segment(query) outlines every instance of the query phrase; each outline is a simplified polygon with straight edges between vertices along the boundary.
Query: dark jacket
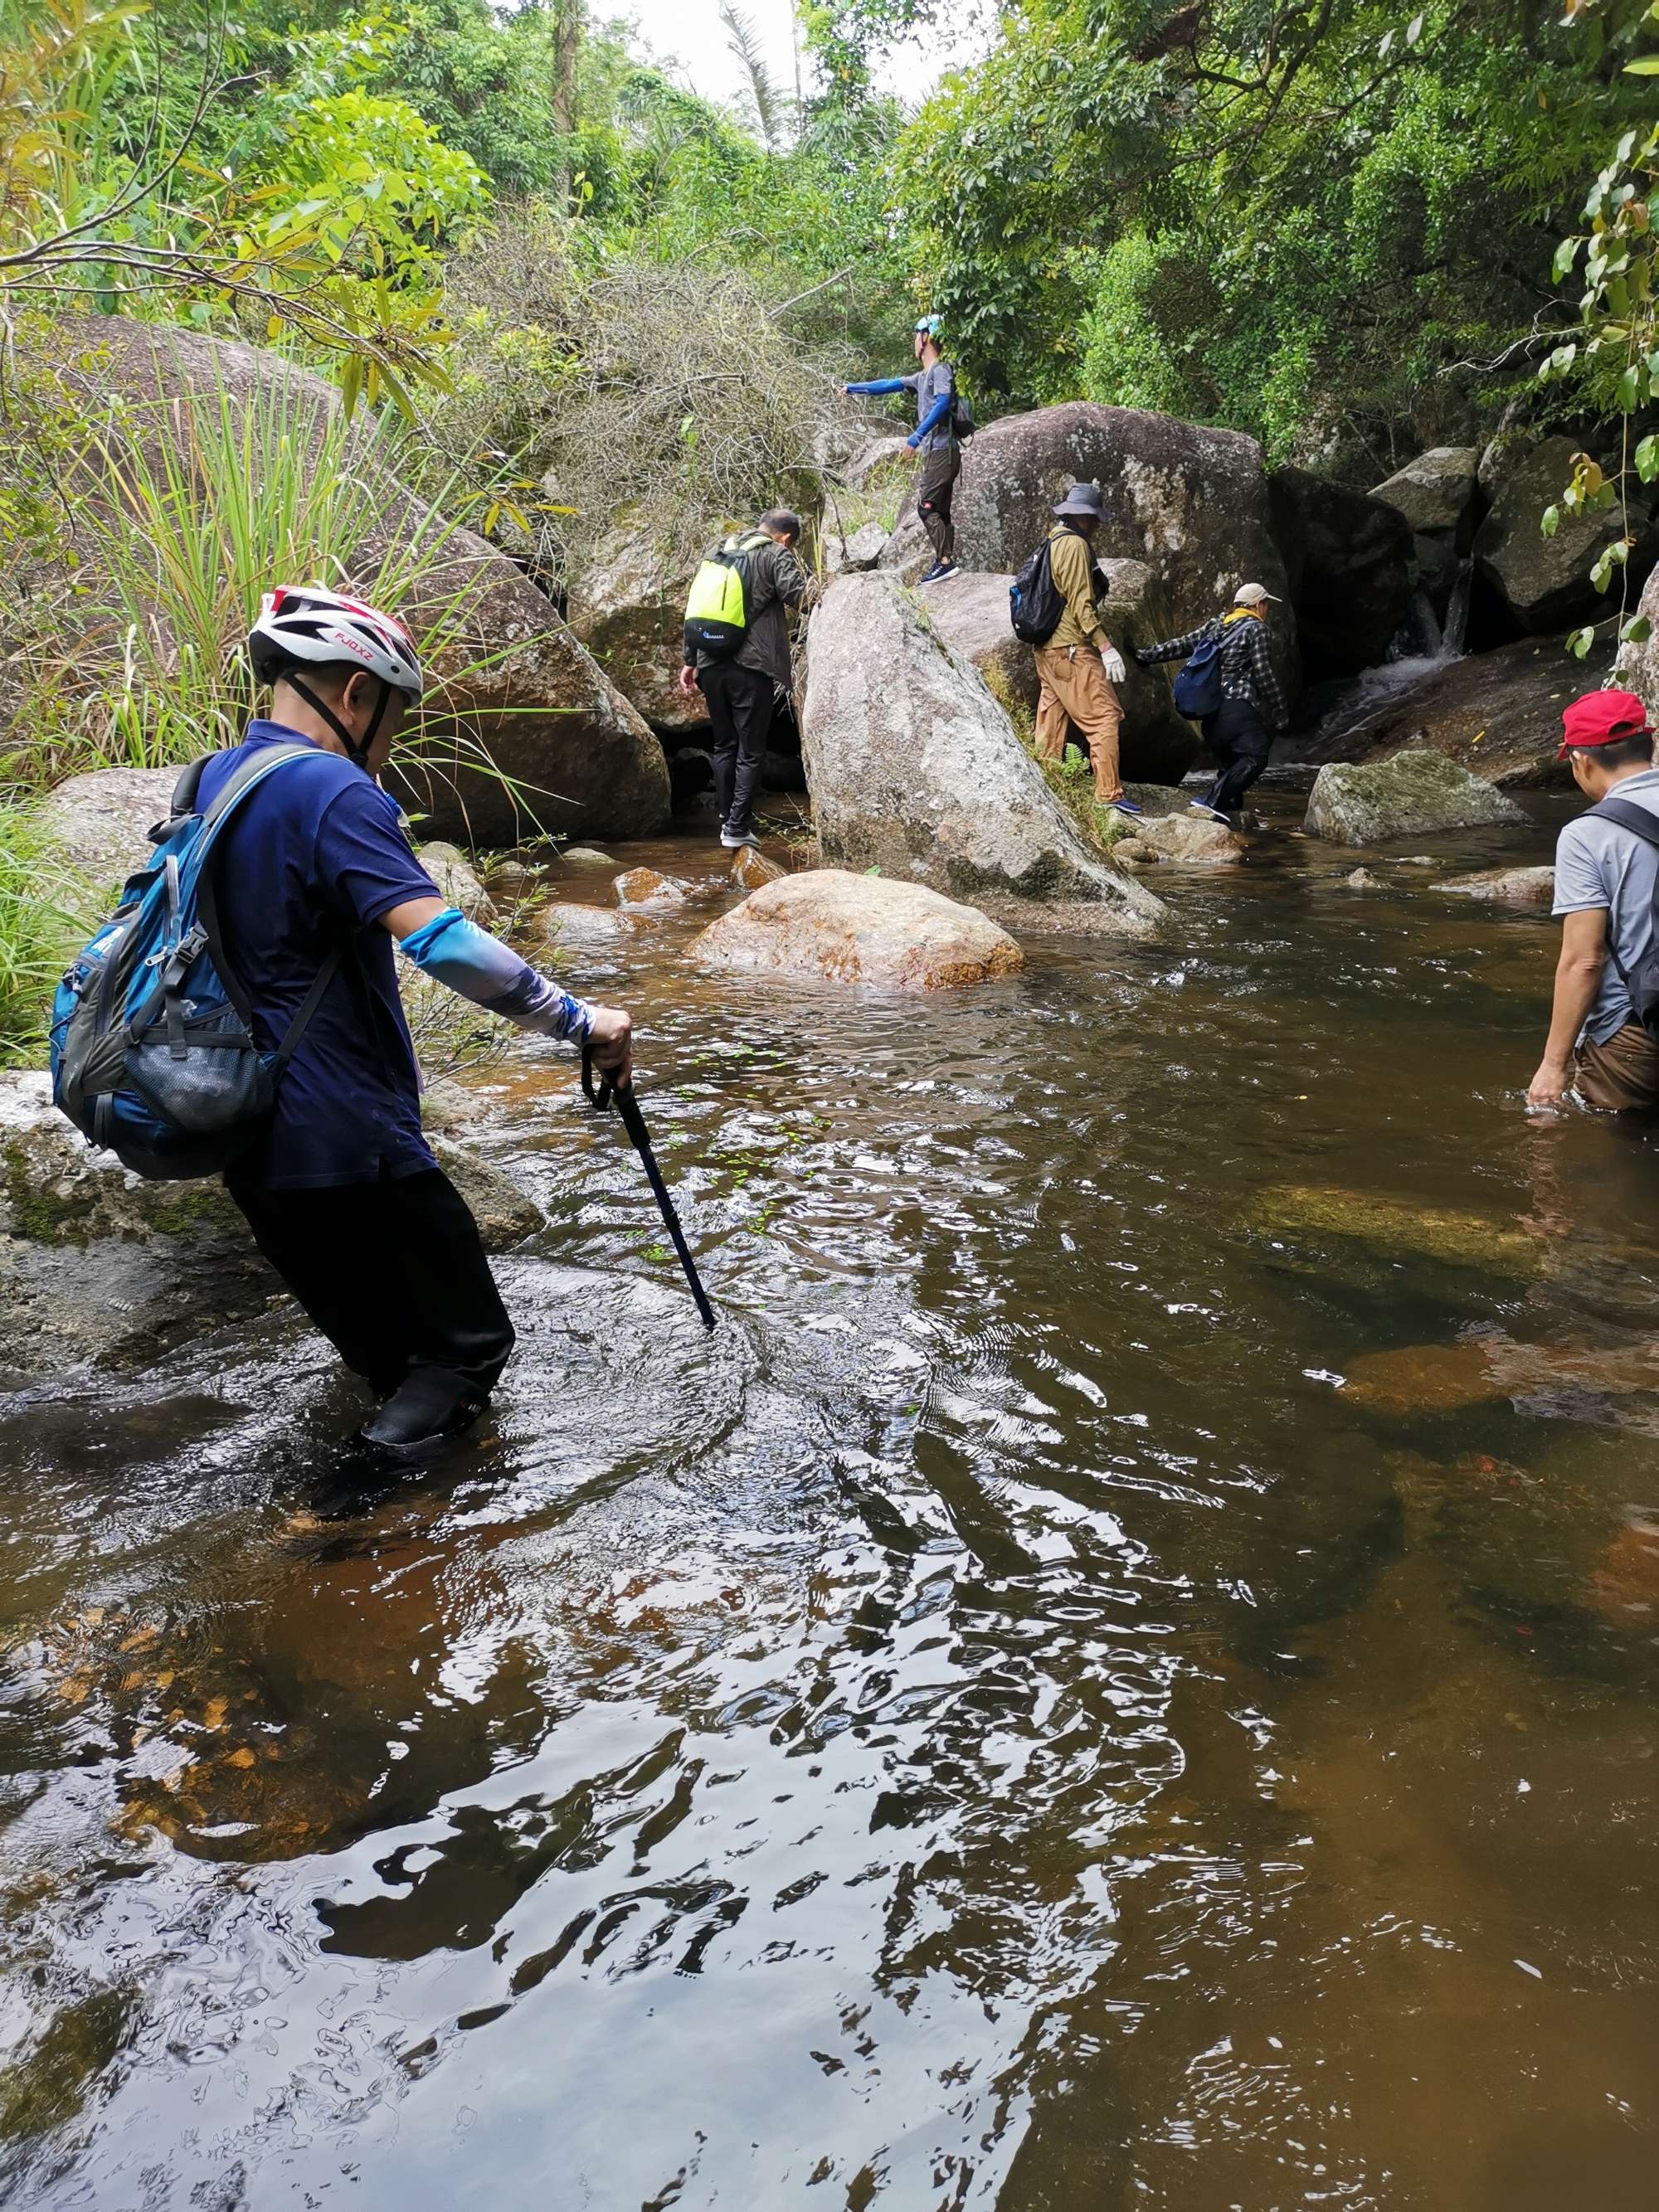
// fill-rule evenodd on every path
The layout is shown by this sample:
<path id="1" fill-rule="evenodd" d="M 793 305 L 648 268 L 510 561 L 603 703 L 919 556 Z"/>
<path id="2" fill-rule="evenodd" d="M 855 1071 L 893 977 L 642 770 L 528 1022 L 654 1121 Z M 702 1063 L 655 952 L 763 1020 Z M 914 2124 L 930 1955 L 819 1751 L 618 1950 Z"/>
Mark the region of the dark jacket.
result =
<path id="1" fill-rule="evenodd" d="M 1266 621 L 1253 616 L 1235 622 L 1218 615 L 1200 627 L 1155 646 L 1132 648 L 1133 658 L 1143 665 L 1189 657 L 1200 645 L 1219 637 L 1221 647 L 1219 670 L 1220 688 L 1224 700 L 1240 701 L 1255 708 L 1270 730 L 1283 729 L 1288 723 L 1290 713 L 1272 662 Z"/>
<path id="2" fill-rule="evenodd" d="M 757 532 L 744 551 L 746 630 L 743 644 L 732 658 L 735 664 L 770 676 L 777 684 L 787 690 L 791 684 L 792 670 L 787 610 L 799 607 L 809 592 L 810 580 L 793 549 Z M 700 668 L 709 665 L 716 657 L 699 651 L 694 665 Z"/>

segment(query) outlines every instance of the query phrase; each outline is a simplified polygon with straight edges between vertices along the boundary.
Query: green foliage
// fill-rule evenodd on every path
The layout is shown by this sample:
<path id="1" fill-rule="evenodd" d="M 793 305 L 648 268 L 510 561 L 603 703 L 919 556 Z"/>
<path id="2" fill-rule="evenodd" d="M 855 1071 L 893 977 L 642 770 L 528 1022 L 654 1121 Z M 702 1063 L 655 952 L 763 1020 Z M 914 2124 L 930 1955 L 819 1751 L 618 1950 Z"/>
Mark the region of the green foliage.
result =
<path id="1" fill-rule="evenodd" d="M 0 801 L 0 1066 L 39 1058 L 45 1037 L 46 1009 L 52 987 L 94 922 L 78 909 L 75 888 L 66 878 L 59 860 L 31 811 L 16 801 Z"/>

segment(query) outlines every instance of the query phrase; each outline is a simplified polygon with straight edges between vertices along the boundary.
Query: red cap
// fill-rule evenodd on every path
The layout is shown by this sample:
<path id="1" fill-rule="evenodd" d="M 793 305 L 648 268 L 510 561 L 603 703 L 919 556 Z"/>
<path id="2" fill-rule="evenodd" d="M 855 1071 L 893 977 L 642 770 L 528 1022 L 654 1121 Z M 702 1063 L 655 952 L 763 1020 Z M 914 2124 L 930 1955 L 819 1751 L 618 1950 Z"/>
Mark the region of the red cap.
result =
<path id="1" fill-rule="evenodd" d="M 1647 712 L 1641 700 L 1632 692 L 1617 690 L 1600 690 L 1585 694 L 1570 704 L 1562 717 L 1565 735 L 1556 760 L 1565 760 L 1571 750 L 1593 748 L 1627 738 L 1653 735 Z"/>

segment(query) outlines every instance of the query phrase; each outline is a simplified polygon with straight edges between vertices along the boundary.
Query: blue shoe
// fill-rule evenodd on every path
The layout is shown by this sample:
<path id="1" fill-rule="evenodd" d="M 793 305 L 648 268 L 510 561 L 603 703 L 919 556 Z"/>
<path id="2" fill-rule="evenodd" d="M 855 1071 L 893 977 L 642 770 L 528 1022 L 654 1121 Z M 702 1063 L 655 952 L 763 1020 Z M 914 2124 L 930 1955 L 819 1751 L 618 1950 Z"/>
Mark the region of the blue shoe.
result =
<path id="1" fill-rule="evenodd" d="M 1121 797 L 1107 803 L 1113 810 L 1127 816 L 1139 817 L 1144 813 L 1143 806 Z"/>
<path id="2" fill-rule="evenodd" d="M 957 564 L 953 562 L 949 563 L 936 562 L 929 570 L 919 580 L 920 583 L 925 585 L 947 580 L 957 573 Z"/>

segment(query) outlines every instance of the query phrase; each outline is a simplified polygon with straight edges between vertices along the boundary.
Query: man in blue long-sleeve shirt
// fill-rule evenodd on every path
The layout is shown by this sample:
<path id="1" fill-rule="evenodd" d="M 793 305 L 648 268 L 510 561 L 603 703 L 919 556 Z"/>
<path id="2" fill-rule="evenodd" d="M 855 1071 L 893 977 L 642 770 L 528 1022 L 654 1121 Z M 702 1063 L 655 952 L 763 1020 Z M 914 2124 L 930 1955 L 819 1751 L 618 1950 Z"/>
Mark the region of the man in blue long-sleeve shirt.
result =
<path id="1" fill-rule="evenodd" d="M 920 371 L 908 376 L 849 384 L 844 388 L 849 395 L 879 395 L 909 390 L 917 395 L 917 429 L 906 441 L 908 450 L 922 453 L 922 473 L 917 493 L 917 511 L 936 555 L 934 563 L 921 581 L 936 583 L 956 574 L 951 503 L 961 463 L 961 449 L 955 426 L 955 389 L 952 366 L 943 358 L 939 344 L 940 318 L 929 315 L 915 325 L 914 343 Z"/>

